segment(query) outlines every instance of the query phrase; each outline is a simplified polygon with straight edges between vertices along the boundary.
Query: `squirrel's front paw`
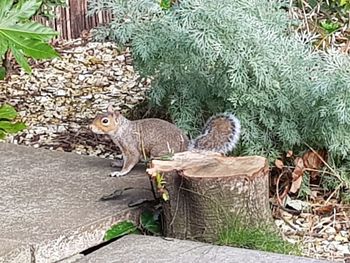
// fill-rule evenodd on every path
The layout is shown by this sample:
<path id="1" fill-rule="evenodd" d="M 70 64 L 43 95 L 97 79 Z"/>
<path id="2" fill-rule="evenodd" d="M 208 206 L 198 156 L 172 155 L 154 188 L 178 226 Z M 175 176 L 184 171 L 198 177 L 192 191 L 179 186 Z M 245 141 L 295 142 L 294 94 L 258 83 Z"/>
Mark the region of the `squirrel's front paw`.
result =
<path id="1" fill-rule="evenodd" d="M 125 175 L 126 174 L 118 171 L 114 171 L 116 172 L 111 172 L 110 176 L 113 177 L 120 177 Z"/>

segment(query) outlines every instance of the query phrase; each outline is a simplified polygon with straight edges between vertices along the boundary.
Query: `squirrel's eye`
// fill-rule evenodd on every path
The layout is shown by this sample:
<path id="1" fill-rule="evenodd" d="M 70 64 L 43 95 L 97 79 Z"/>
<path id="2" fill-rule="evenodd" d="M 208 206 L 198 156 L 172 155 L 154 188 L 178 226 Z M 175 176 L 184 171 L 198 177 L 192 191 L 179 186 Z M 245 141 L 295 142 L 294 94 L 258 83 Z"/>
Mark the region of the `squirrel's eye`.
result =
<path id="1" fill-rule="evenodd" d="M 103 118 L 102 120 L 102 124 L 107 125 L 109 124 L 109 119 L 107 118 Z"/>

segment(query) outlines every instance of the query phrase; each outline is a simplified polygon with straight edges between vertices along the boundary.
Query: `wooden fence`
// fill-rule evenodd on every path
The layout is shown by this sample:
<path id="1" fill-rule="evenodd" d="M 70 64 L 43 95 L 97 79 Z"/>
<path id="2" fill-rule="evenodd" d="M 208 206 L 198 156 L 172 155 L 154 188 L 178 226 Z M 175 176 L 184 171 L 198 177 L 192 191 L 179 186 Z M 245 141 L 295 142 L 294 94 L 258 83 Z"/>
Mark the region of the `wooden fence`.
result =
<path id="1" fill-rule="evenodd" d="M 55 11 L 56 17 L 57 18 L 49 20 L 42 17 L 35 17 L 34 20 L 52 28 L 59 32 L 60 34 L 58 38 L 67 40 L 79 38 L 84 30 L 89 30 L 94 27 L 98 25 L 105 24 L 111 21 L 112 17 L 111 13 L 105 11 L 100 13 L 93 16 L 87 16 L 87 4 L 88 0 L 66 0 L 67 7 L 57 7 Z"/>

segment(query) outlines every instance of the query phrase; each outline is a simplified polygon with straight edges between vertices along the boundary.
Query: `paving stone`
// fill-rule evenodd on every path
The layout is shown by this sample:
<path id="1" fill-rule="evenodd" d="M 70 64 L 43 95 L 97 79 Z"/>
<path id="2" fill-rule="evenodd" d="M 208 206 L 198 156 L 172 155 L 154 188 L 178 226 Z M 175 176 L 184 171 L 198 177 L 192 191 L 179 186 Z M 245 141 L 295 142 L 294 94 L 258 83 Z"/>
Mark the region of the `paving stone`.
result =
<path id="1" fill-rule="evenodd" d="M 30 246 L 20 242 L 9 240 L 4 239 L 0 239 L 0 261 L 1 263 L 12 262 L 16 262 L 31 263 L 30 258 L 31 260 L 31 250 Z"/>
<path id="2" fill-rule="evenodd" d="M 169 263 L 185 263 L 189 262 L 212 263 L 257 263 L 291 263 L 324 263 L 330 261 L 325 261 L 299 257 L 283 255 L 245 249 L 241 249 L 224 246 L 217 246 L 203 243 L 184 240 L 168 239 L 157 237 L 134 235 L 128 235 L 94 252 L 75 262 L 76 263 L 121 263 L 125 262 L 132 263 L 156 263 L 160 262 Z"/>
<path id="3" fill-rule="evenodd" d="M 141 198 L 152 198 L 151 192 L 144 190 L 135 190 L 126 192 L 120 199 L 101 202 L 99 198 L 116 190 L 131 186 L 143 188 L 149 188 L 149 182 L 143 167 L 135 168 L 130 175 L 120 178 L 112 178 L 107 175 L 111 172 L 110 160 L 70 153 L 66 153 L 0 143 L 0 190 L 1 194 L 0 205 L 0 262 L 52 262 L 71 256 L 100 243 L 106 230 L 113 224 L 128 218 L 135 218 L 140 212 L 139 208 L 129 208 L 128 204 Z"/>

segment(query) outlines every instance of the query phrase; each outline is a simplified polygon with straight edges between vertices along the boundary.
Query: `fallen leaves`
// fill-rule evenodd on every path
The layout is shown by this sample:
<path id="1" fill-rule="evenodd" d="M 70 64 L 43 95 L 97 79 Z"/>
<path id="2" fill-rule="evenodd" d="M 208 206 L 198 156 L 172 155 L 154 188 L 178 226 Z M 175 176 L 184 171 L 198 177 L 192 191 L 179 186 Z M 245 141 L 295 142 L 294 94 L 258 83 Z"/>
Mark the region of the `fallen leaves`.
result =
<path id="1" fill-rule="evenodd" d="M 313 210 L 316 215 L 321 215 L 319 216 L 326 215 L 331 215 L 334 211 L 336 207 L 334 204 L 328 204 L 330 205 L 325 205 L 318 207 L 314 209 Z"/>
<path id="2" fill-rule="evenodd" d="M 305 212 L 305 201 L 295 200 L 295 197 L 300 196 L 300 194 L 310 201 L 318 205 L 310 208 L 309 212 L 322 216 L 332 214 L 335 208 L 334 204 L 329 203 L 330 199 L 336 195 L 334 195 L 338 188 L 329 194 L 325 193 L 323 188 L 319 185 L 322 180 L 321 176 L 325 173 L 332 176 L 335 171 L 326 163 L 327 152 L 323 150 L 316 151 L 309 146 L 310 150 L 299 156 L 297 156 L 291 151 L 286 152 L 285 156 L 275 160 L 274 165 L 271 170 L 271 189 L 275 198 L 274 203 L 283 210 L 295 215 L 299 213 Z M 339 175 L 334 173 L 334 176 L 338 179 Z M 306 174 L 310 175 L 305 178 Z"/>
<path id="3" fill-rule="evenodd" d="M 278 159 L 276 159 L 275 162 L 275 166 L 280 169 L 283 169 L 284 164 L 282 163 L 284 162 Z"/>
<path id="4" fill-rule="evenodd" d="M 299 191 L 302 183 L 302 179 L 305 172 L 309 172 L 312 179 L 314 179 L 319 176 L 320 172 L 324 166 L 325 160 L 327 156 L 327 152 L 322 150 L 323 151 L 318 151 L 310 150 L 306 152 L 300 157 L 294 157 L 294 153 L 291 150 L 286 153 L 284 160 L 278 159 L 275 160 L 275 168 L 281 173 L 287 173 L 291 174 L 291 184 L 289 190 L 290 193 L 295 194 Z M 288 166 L 288 163 L 292 163 L 293 165 Z"/>
<path id="5" fill-rule="evenodd" d="M 327 151 L 316 151 L 309 146 L 310 150 L 299 156 L 294 155 L 292 151 L 288 151 L 283 157 L 275 161 L 275 165 L 271 170 L 271 182 L 275 184 L 272 188 L 275 192 L 275 196 L 271 198 L 274 209 L 273 214 L 277 224 L 288 240 L 295 242 L 301 242 L 303 245 L 303 255 L 309 255 L 315 253 L 329 259 L 345 259 L 346 255 L 350 255 L 350 247 L 348 246 L 350 239 L 349 233 L 350 227 L 350 221 L 349 217 L 350 207 L 340 203 L 336 194 L 344 184 L 338 172 L 327 163 Z M 322 187 L 321 182 L 325 179 L 324 175 L 334 177 L 335 181 L 339 183 L 335 189 L 326 191 Z M 303 200 L 296 199 L 306 188 L 310 190 Z M 303 184 L 307 181 L 307 185 Z"/>
<path id="6" fill-rule="evenodd" d="M 302 181 L 302 177 L 304 172 L 304 162 L 302 158 L 298 157 L 294 160 L 295 166 L 295 167 L 292 173 L 293 182 L 292 183 L 290 190 L 291 193 L 295 193 L 300 189 Z"/>
<path id="7" fill-rule="evenodd" d="M 302 159 L 305 167 L 310 173 L 310 176 L 313 178 L 317 177 L 319 174 L 320 169 L 321 169 L 325 162 L 325 160 L 327 156 L 327 152 L 325 151 L 308 151 L 303 155 Z"/>

